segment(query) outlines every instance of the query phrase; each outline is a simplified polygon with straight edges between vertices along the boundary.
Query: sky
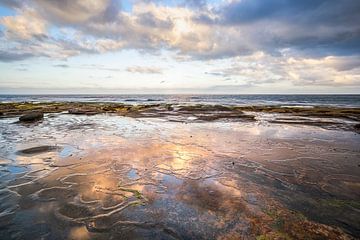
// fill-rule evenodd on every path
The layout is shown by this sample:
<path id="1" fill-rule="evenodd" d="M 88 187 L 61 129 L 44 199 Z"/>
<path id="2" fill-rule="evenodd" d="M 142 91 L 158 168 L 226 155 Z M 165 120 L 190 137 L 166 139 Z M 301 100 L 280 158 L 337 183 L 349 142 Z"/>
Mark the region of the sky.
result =
<path id="1" fill-rule="evenodd" d="M 155 94 L 284 94 L 317 93 L 323 94 L 360 93 L 360 1 L 355 0 L 166 0 L 5 0 L 0 0 L 0 94 L 129 94 L 133 93 Z"/>

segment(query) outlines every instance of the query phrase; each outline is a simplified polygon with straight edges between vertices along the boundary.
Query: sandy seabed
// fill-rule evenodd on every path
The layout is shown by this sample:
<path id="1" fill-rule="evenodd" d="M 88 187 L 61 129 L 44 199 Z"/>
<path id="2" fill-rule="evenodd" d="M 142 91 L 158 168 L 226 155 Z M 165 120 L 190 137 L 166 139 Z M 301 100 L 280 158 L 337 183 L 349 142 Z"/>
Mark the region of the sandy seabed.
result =
<path id="1" fill-rule="evenodd" d="M 16 123 L 17 117 L 0 118 L 0 239 L 257 239 L 357 239 L 360 235 L 360 135 L 352 131 L 334 130 L 312 126 L 271 123 L 267 121 L 238 122 L 234 121 L 198 122 L 186 121 L 171 121 L 161 118 L 135 118 L 106 114 L 90 115 L 46 114 L 42 121 L 34 123 Z"/>

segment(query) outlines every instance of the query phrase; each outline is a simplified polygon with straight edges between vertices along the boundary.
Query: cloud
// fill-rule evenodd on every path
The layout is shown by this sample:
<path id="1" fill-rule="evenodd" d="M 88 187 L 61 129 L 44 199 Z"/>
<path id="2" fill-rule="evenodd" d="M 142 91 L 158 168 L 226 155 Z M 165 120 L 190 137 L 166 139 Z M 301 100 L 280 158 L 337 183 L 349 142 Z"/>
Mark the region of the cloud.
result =
<path id="1" fill-rule="evenodd" d="M 132 66 L 134 67 L 130 67 L 126 68 L 126 71 L 133 73 L 146 74 L 162 74 L 162 70 L 161 68 L 153 67 L 146 67 L 136 66 Z"/>
<path id="2" fill-rule="evenodd" d="M 0 18 L 0 22 L 6 29 L 5 34 L 8 38 L 13 39 L 19 39 L 28 40 L 34 37 L 40 37 L 46 34 L 46 21 L 42 20 L 35 10 L 27 8 L 19 11 L 19 15 L 13 16 L 7 16 Z"/>
<path id="3" fill-rule="evenodd" d="M 163 49 L 175 50 L 180 55 L 190 56 L 196 59 L 214 59 L 250 55 L 257 51 L 263 51 L 273 55 L 280 55 L 283 49 L 290 49 L 305 56 L 352 55 L 360 52 L 360 26 L 355 23 L 360 22 L 360 2 L 351 0 L 337 1 L 314 0 L 310 1 L 271 0 L 265 1 L 255 0 L 230 1 L 210 7 L 206 1 L 186 1 L 170 7 L 161 5 L 162 1 L 135 1 L 131 13 L 122 11 L 119 1 L 111 0 L 74 1 L 66 0 L 31 0 L 26 6 L 22 6 L 17 16 L 4 17 L 1 21 L 6 29 L 7 39 L 12 38 L 28 39 L 38 36 L 47 36 L 48 25 L 73 30 L 75 34 L 72 39 L 66 36 L 67 41 L 77 46 L 79 53 L 100 53 L 125 49 L 134 49 L 150 51 L 157 51 Z M 55 39 L 60 41 L 65 39 Z"/>
<path id="4" fill-rule="evenodd" d="M 22 6 L 22 2 L 18 0 L 0 0 L 0 6 L 2 5 L 6 7 L 14 8 L 18 8 Z"/>
<path id="5" fill-rule="evenodd" d="M 360 56 L 353 56 L 341 57 L 337 57 L 329 56 L 331 57 L 326 57 L 324 61 L 319 63 L 325 66 L 331 67 L 337 70 L 338 71 L 345 71 L 354 70 L 352 69 L 360 68 Z"/>
<path id="6" fill-rule="evenodd" d="M 66 64 L 56 64 L 52 66 L 55 66 L 53 67 L 65 68 L 69 68 L 70 66 Z"/>
<path id="7" fill-rule="evenodd" d="M 278 50 L 284 48 L 294 48 L 302 51 L 306 51 L 306 54 L 316 54 L 324 56 L 330 54 L 350 54 L 359 53 L 360 49 L 360 26 L 356 23 L 360 22 L 360 15 L 356 13 L 360 12 L 360 2 L 349 0 L 338 1 L 318 0 L 306 0 L 302 1 L 282 0 L 270 0 L 266 1 L 258 0 L 243 0 L 239 1 L 233 1 L 219 9 L 215 10 L 217 18 L 208 24 L 218 26 L 238 27 L 240 31 L 244 31 L 245 38 L 249 38 L 257 45 L 257 49 L 270 52 L 274 49 Z"/>
<path id="8" fill-rule="evenodd" d="M 225 77 L 227 75 L 225 73 L 221 72 L 205 72 L 205 74 L 216 76 L 221 76 Z"/>
<path id="9" fill-rule="evenodd" d="M 62 68 L 69 68 L 80 69 L 97 70 L 103 71 L 116 72 L 122 71 L 122 69 L 118 68 L 107 67 L 103 65 L 93 64 L 86 64 L 75 66 L 71 66 L 67 64 L 54 64 L 53 67 Z"/>
<path id="10" fill-rule="evenodd" d="M 28 69 L 26 68 L 16 68 L 17 71 L 23 71 L 21 72 L 28 71 Z"/>
<path id="11" fill-rule="evenodd" d="M 103 65 L 93 64 L 86 64 L 82 65 L 76 68 L 84 69 L 99 70 L 105 71 L 116 72 L 122 71 L 123 70 L 119 68 L 107 67 Z"/>
<path id="12" fill-rule="evenodd" d="M 112 0 L 93 0 L 89 1 L 79 0 L 54 0 L 50 1 L 46 0 L 34 0 L 34 4 L 42 15 L 53 22 L 57 24 L 80 24 L 88 22 L 97 21 L 107 21 L 111 20 L 116 17 L 117 13 L 119 9 L 119 5 L 118 1 Z"/>
<path id="13" fill-rule="evenodd" d="M 207 77 L 229 81 L 237 81 L 245 86 L 263 85 L 286 81 L 296 85 L 359 85 L 360 47 L 360 2 L 352 0 L 305 0 L 301 1 L 283 0 L 242 0 L 220 1 L 215 4 L 211 1 L 175 1 L 170 4 L 165 1 L 134 1 L 130 12 L 123 10 L 119 0 L 55 0 L 51 1 L 43 0 L 16 1 L 0 0 L 1 4 L 15 9 L 16 15 L 1 17 L 0 22 L 3 28 L 0 41 L 7 43 L 0 45 L 0 61 L 10 62 L 35 57 L 44 57 L 54 59 L 63 59 L 84 54 L 99 54 L 127 49 L 135 49 L 145 53 L 158 54 L 165 49 L 171 52 L 175 60 L 180 62 L 197 60 L 202 62 L 227 60 L 230 64 L 205 71 Z M 128 72 L 143 74 L 161 74 L 163 70 L 155 67 L 132 66 L 124 70 Z M 80 66 L 76 68 L 93 69 L 105 71 L 125 71 L 122 69 L 96 65 L 98 66 Z"/>
<path id="14" fill-rule="evenodd" d="M 34 56 L 29 53 L 14 53 L 3 51 L 0 50 L 0 61 L 7 62 L 19 61 L 27 59 L 31 57 L 33 57 Z"/>
<path id="15" fill-rule="evenodd" d="M 297 86 L 351 86 L 360 85 L 360 58 L 357 56 L 333 56 L 321 58 L 299 58 L 280 56 L 271 56 L 262 52 L 258 52 L 250 56 L 244 57 L 238 57 L 232 58 L 230 63 L 226 67 L 216 68 L 210 71 L 204 73 L 215 79 L 220 79 L 223 81 L 238 81 L 239 85 L 258 86 L 285 82 Z"/>

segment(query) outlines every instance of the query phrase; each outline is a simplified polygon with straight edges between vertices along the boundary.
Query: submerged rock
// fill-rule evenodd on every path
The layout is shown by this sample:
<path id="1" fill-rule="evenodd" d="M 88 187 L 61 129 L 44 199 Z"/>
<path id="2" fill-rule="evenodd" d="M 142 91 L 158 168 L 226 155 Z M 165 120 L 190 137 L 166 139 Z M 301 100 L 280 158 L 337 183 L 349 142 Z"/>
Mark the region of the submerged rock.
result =
<path id="1" fill-rule="evenodd" d="M 44 115 L 42 112 L 30 112 L 32 113 L 28 113 L 20 117 L 19 120 L 21 122 L 32 122 L 37 121 L 43 119 Z"/>

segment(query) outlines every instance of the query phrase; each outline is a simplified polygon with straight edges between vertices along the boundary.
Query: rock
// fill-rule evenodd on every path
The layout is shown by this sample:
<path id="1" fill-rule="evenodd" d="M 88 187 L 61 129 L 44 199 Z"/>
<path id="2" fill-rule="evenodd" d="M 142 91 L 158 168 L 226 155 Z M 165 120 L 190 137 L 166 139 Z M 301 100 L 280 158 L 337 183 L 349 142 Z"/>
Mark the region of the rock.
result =
<path id="1" fill-rule="evenodd" d="M 34 147 L 30 148 L 24 149 L 18 151 L 17 154 L 39 154 L 45 152 L 49 152 L 61 149 L 60 147 L 56 146 L 51 146 L 45 145 L 43 146 Z"/>
<path id="2" fill-rule="evenodd" d="M 360 130 L 360 124 L 357 124 L 353 127 L 357 130 Z"/>
<path id="3" fill-rule="evenodd" d="M 174 109 L 170 104 L 166 104 L 168 105 L 165 105 L 165 107 L 167 110 L 168 111 L 173 111 Z"/>
<path id="4" fill-rule="evenodd" d="M 25 114 L 19 118 L 19 121 L 22 122 L 32 122 L 37 121 L 43 119 L 44 115 L 42 112 L 32 112 Z"/>
<path id="5" fill-rule="evenodd" d="M 88 109 L 72 109 L 68 110 L 69 114 L 80 115 L 94 115 L 98 113 L 98 112 Z"/>

